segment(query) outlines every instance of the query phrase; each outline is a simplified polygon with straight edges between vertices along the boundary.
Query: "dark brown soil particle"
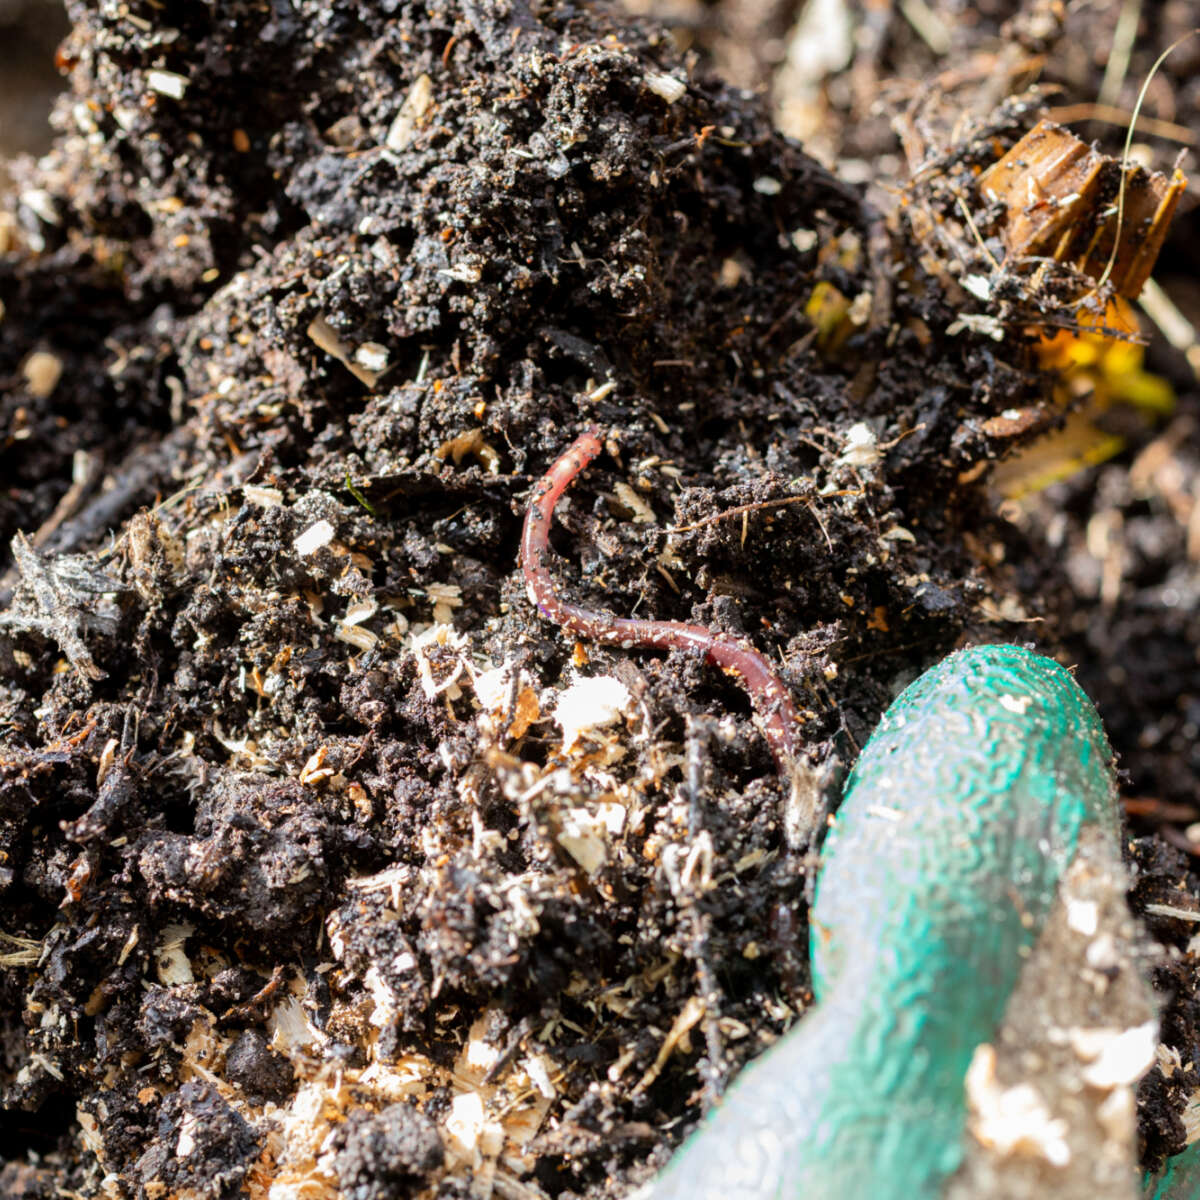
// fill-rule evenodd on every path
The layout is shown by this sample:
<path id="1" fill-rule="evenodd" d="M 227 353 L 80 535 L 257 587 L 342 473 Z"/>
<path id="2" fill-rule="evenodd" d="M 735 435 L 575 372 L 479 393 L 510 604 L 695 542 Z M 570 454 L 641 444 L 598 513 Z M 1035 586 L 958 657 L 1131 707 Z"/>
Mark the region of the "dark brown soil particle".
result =
<path id="1" fill-rule="evenodd" d="M 623 1195 L 658 1168 L 734 1071 L 778 1036 L 808 1004 L 805 907 L 819 835 L 842 773 L 898 687 L 963 640 L 1032 641 L 1071 660 L 1105 715 L 1139 808 L 1136 907 L 1196 884 L 1189 855 L 1163 842 L 1200 819 L 1195 535 L 1197 390 L 1179 352 L 1153 351 L 1179 395 L 1169 477 L 1130 464 L 1163 431 L 1137 426 L 1126 455 L 1042 493 L 1011 522 L 987 490 L 987 466 L 1040 431 L 1007 415 L 1048 399 L 1022 329 L 1043 293 L 998 290 L 990 308 L 965 292 L 946 243 L 924 238 L 917 211 L 958 222 L 960 186 L 989 230 L 971 174 L 1036 123 L 1039 99 L 979 106 L 923 191 L 866 193 L 776 130 L 765 99 L 728 84 L 653 22 L 582 2 L 86 4 L 72 0 L 55 142 L 44 158 L 17 160 L 0 219 L 0 543 L 0 797 L 0 1103 L 16 1131 L 3 1142 L 3 1194 L 204 1198 Z M 528 604 L 516 556 L 532 484 L 590 424 L 604 430 L 605 450 L 557 509 L 547 562 L 562 591 L 595 608 L 703 624 L 754 642 L 792 690 L 801 721 L 797 786 L 781 781 L 743 691 L 692 655 L 572 644 Z M 1151 933 L 1181 952 L 1159 968 L 1170 1044 L 1195 1063 L 1200 1029 L 1186 923 L 1152 918 Z M 1178 1148 L 1188 1072 L 1144 1083 L 1146 1161 Z M 894 31 L 872 51 L 871 72 L 929 63 L 919 38 Z M 855 120 L 832 87 L 828 119 L 852 158 L 883 126 Z M 987 4 L 955 33 L 965 58 L 1021 6 Z M 1121 539 L 1124 585 L 1115 595 L 1094 554 L 1100 512 Z M 1183 221 L 1176 262 L 1195 255 L 1194 222 Z"/>
<path id="2" fill-rule="evenodd" d="M 434 1122 L 408 1104 L 392 1104 L 374 1116 L 366 1112 L 352 1113 L 343 1129 L 335 1164 L 338 1179 L 348 1200 L 384 1200 L 395 1195 L 396 1186 L 411 1186 L 441 1166 L 444 1156 L 441 1140 Z"/>

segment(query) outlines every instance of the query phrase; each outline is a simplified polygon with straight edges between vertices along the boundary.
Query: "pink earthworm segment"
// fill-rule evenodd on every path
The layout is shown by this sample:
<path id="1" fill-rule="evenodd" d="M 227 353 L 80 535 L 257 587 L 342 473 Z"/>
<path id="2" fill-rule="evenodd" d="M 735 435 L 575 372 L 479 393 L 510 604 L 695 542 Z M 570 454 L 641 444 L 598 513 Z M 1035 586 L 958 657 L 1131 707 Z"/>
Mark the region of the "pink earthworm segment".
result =
<path id="1" fill-rule="evenodd" d="M 691 649 L 702 651 L 705 660 L 740 679 L 761 722 L 765 737 L 781 772 L 787 775 L 797 758 L 797 714 L 789 691 L 764 655 L 733 636 L 698 625 L 679 622 L 623 618 L 567 602 L 558 594 L 545 562 L 554 507 L 572 481 L 601 453 L 603 446 L 598 427 L 590 427 L 554 463 L 536 487 L 524 520 L 520 557 L 529 597 L 542 616 L 560 625 L 569 634 L 622 648 Z"/>

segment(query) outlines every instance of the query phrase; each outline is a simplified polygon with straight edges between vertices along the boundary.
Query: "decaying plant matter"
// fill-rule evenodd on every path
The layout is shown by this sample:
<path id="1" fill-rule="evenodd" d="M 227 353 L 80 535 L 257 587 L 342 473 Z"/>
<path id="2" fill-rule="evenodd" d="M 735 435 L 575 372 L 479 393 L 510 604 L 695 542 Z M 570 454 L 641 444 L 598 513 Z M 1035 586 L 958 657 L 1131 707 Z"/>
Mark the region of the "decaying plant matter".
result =
<path id="1" fill-rule="evenodd" d="M 1007 255 L 1014 259 L 1041 258 L 1072 265 L 1082 276 L 1110 285 L 1114 294 L 1135 299 L 1148 279 L 1188 181 L 1177 167 L 1170 178 L 1158 172 L 1152 173 L 1104 155 L 1056 124 L 1043 119 L 979 177 L 978 188 L 986 202 L 1004 206 L 1003 235 Z"/>

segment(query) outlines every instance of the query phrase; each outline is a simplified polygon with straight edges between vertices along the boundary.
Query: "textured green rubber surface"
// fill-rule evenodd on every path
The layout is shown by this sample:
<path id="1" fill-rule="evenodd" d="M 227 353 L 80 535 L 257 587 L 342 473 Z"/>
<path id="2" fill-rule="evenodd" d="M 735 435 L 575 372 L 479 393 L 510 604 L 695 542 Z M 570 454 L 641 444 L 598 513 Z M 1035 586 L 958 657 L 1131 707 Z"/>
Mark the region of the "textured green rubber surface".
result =
<path id="1" fill-rule="evenodd" d="M 936 1198 L 961 1159 L 965 1117 L 963 1079 L 975 1046 L 993 1037 L 1027 951 L 1043 924 L 1083 826 L 1094 822 L 1115 839 L 1118 831 L 1111 754 L 1097 712 L 1066 670 L 1043 656 L 1010 646 L 983 646 L 952 655 L 917 680 L 893 704 L 859 757 L 825 848 L 810 929 L 817 1008 L 742 1075 L 710 1120 L 678 1153 L 651 1189 L 653 1200 L 766 1198 L 920 1200 Z"/>
<path id="2" fill-rule="evenodd" d="M 1200 1143 L 1193 1143 L 1178 1155 L 1168 1160 L 1158 1177 L 1147 1180 L 1144 1193 L 1146 1200 L 1200 1200 Z"/>

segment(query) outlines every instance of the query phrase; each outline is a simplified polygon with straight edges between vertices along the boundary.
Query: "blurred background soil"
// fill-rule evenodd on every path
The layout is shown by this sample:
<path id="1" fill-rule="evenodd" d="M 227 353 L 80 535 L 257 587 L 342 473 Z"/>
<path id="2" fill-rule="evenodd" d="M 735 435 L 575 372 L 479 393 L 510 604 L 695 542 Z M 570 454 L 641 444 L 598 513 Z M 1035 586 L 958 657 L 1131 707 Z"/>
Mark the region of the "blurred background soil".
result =
<path id="1" fill-rule="evenodd" d="M 0 111 L 4 115 L 0 127 L 0 157 L 7 159 L 18 153 L 36 154 L 49 147 L 51 134 L 49 119 L 52 103 L 62 89 L 62 78 L 55 66 L 55 50 L 70 28 L 62 5 L 48 0 L 5 0 L 0 6 Z"/>
<path id="2" fill-rule="evenodd" d="M 1159 262 L 1155 316 L 1138 312 L 1146 352 L 1068 348 L 1070 371 L 1040 341 L 1047 312 L 1074 337 L 1067 278 L 1024 275 L 1005 260 L 1000 215 L 977 194 L 976 176 L 1047 113 L 1114 156 L 1151 63 L 1200 19 L 1200 3 L 913 0 L 632 0 L 622 8 L 570 3 L 82 3 L 0 2 L 0 1175 L 4 1195 L 369 1200 L 402 1194 L 528 1199 L 625 1194 L 656 1171 L 737 1069 L 787 1029 L 808 1004 L 806 901 L 822 824 L 846 766 L 896 691 L 957 644 L 1024 641 L 1071 663 L 1103 714 L 1123 769 L 1136 909 L 1164 950 L 1154 971 L 1164 1011 L 1160 1064 L 1141 1086 L 1142 1155 L 1149 1166 L 1183 1147 L 1200 1046 L 1194 923 L 1200 919 L 1200 496 L 1197 213 L 1188 187 Z M 739 687 L 689 657 L 572 646 L 528 604 L 515 558 L 524 503 L 543 469 L 591 422 L 603 426 L 608 448 L 563 504 L 552 541 L 564 590 L 613 611 L 699 621 L 750 637 L 779 663 L 804 719 L 808 808 L 790 802 Z M 1149 85 L 1132 157 L 1152 170 L 1197 169 L 1200 38 L 1182 43 Z"/>

